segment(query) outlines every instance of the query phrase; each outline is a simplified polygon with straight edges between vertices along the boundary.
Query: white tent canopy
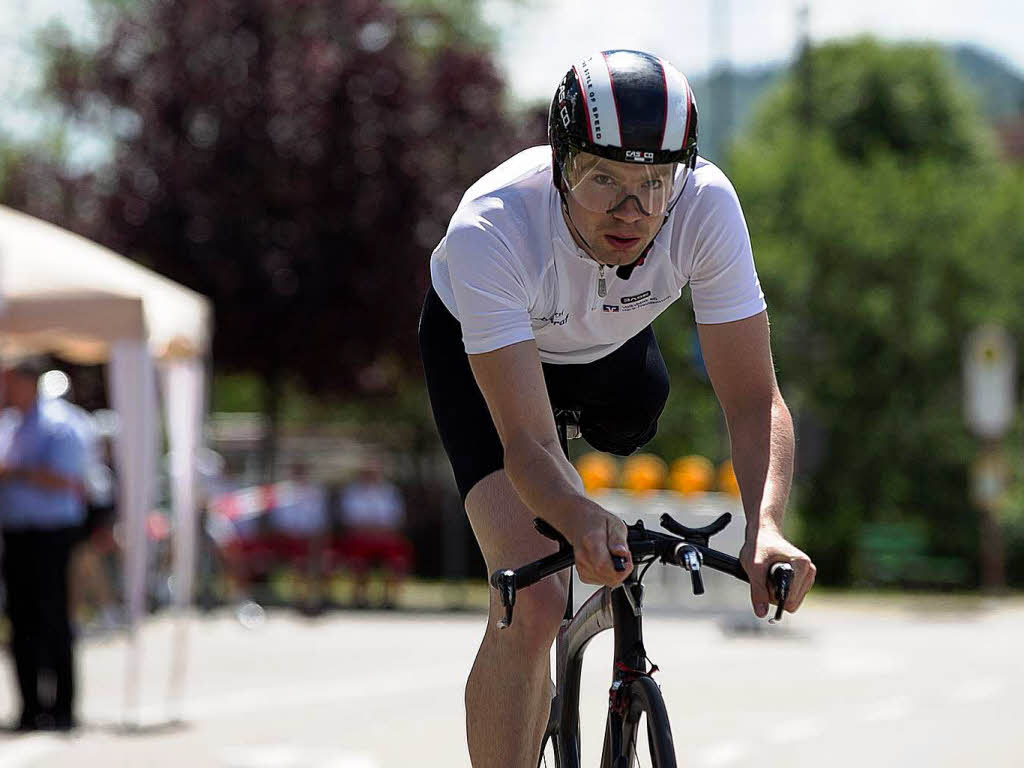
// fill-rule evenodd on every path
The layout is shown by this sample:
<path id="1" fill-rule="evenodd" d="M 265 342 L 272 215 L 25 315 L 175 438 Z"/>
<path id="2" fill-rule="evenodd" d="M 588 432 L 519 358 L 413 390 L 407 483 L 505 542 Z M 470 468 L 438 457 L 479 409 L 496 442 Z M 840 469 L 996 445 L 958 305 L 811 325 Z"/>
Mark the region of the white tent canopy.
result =
<path id="1" fill-rule="evenodd" d="M 160 367 L 168 424 L 167 435 L 172 457 L 171 487 L 175 524 L 175 601 L 181 610 L 190 603 L 195 547 L 195 458 L 199 445 L 205 393 L 205 360 L 209 354 L 211 310 L 206 298 L 90 241 L 35 218 L 0 206 L 0 335 L 5 353 L 50 352 L 78 363 L 108 363 L 110 399 L 121 423 L 117 443 L 120 518 L 125 530 L 125 576 L 127 608 L 133 636 L 126 682 L 126 706 L 134 711 L 139 677 L 138 621 L 143 613 L 146 560 L 146 517 L 154 502 L 158 418 L 155 364 Z M 180 671 L 184 642 L 181 628 L 173 668 Z"/>
<path id="2" fill-rule="evenodd" d="M 32 217 L 0 206 L 0 293 L 5 304 L 2 331 L 9 340 L 37 349 L 46 348 L 78 363 L 97 363 L 108 359 L 112 343 L 126 338 L 147 340 L 151 356 L 159 358 L 206 355 L 210 344 L 210 305 L 206 298 L 86 239 Z"/>

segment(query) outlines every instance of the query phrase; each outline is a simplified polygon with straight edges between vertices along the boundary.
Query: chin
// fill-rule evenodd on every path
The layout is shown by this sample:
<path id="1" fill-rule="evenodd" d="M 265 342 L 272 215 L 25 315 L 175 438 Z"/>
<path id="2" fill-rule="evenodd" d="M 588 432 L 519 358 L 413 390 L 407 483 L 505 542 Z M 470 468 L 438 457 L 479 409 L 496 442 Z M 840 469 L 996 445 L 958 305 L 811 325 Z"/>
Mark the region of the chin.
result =
<path id="1" fill-rule="evenodd" d="M 611 265 L 618 266 L 630 263 L 636 259 L 640 252 L 627 252 L 615 251 L 609 255 L 607 263 Z"/>
<path id="2" fill-rule="evenodd" d="M 639 246 L 628 251 L 612 250 L 606 250 L 600 254 L 600 261 L 606 264 L 616 266 L 632 263 L 640 256 L 645 246 Z"/>

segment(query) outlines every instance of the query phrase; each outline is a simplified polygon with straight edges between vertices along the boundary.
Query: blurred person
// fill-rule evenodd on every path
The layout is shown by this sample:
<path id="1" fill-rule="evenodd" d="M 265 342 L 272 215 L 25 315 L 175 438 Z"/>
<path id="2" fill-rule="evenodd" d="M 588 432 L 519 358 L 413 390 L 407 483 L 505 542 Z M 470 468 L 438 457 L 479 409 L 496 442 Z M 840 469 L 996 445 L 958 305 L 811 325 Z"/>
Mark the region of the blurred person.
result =
<path id="1" fill-rule="evenodd" d="M 258 579 L 266 575 L 274 557 L 268 546 L 265 532 L 269 493 L 269 486 L 253 486 L 243 487 L 229 479 L 222 478 L 219 492 L 210 499 L 212 534 L 218 545 L 218 551 L 224 567 L 228 600 L 242 608 L 253 602 L 252 585 Z"/>
<path id="2" fill-rule="evenodd" d="M 19 730 L 46 728 L 66 730 L 74 727 L 74 684 L 72 636 L 69 612 L 68 573 L 70 555 L 85 514 L 84 496 L 87 449 L 79 425 L 66 409 L 48 407 L 39 397 L 38 382 L 46 364 L 41 359 L 31 358 L 9 365 L 3 371 L 3 402 L 20 412 L 21 418 L 0 461 L 0 523 L 3 533 L 3 572 L 7 593 L 7 611 L 11 626 L 11 644 L 22 703 Z M 52 690 L 52 699 L 40 695 L 43 685 Z"/>
<path id="3" fill-rule="evenodd" d="M 277 484 L 274 503 L 269 514 L 269 523 L 272 540 L 271 548 L 278 558 L 292 565 L 297 565 L 301 575 L 300 581 L 302 593 L 300 599 L 304 608 L 311 612 L 318 610 L 322 601 L 323 557 L 325 538 L 328 527 L 326 496 L 324 487 L 310 478 L 308 465 L 303 462 L 298 462 L 292 465 L 289 481 Z"/>
<path id="4" fill-rule="evenodd" d="M 58 417 L 74 425 L 86 448 L 86 463 L 84 489 L 85 517 L 78 540 L 72 550 L 70 569 L 71 614 L 74 625 L 89 623 L 97 629 L 107 630 L 122 626 L 123 618 L 112 588 L 107 570 L 109 557 L 118 550 L 113 531 L 116 520 L 116 500 L 113 433 L 108 420 L 101 427 L 93 415 L 75 403 L 73 389 L 67 376 L 60 371 L 52 370 L 45 373 L 42 380 L 40 402 L 45 409 L 54 411 Z M 49 377 L 64 384 L 55 388 L 45 386 Z"/>
<path id="5" fill-rule="evenodd" d="M 555 551 L 557 545 L 534 532 L 531 518 L 541 515 L 572 543 L 581 580 L 610 586 L 620 584 L 632 569 L 624 522 L 584 494 L 581 480 L 559 447 L 552 407 L 578 410 L 582 434 L 595 449 L 629 455 L 654 438 L 669 391 L 668 373 L 651 325 L 689 283 L 705 365 L 727 420 L 748 525 L 740 559 L 750 579 L 752 610 L 762 618 L 769 611 L 768 570 L 776 562 L 791 563 L 796 574 L 785 609 L 795 612 L 814 581 L 814 564 L 780 532 L 792 477 L 793 427 L 774 375 L 766 309 L 740 204 L 725 174 L 697 154 L 697 107 L 685 76 L 668 62 L 644 52 L 614 49 L 579 60 L 561 79 L 549 108 L 548 145 L 522 151 L 478 180 L 464 195 L 430 261 L 431 281 L 420 319 L 419 340 L 432 410 L 473 530 L 489 571 L 525 564 Z M 466 687 L 467 739 L 474 768 L 536 765 L 550 697 L 549 654 L 567 603 L 568 573 L 543 580 L 518 596 L 516 624 L 500 632 L 494 627 L 502 606 L 492 590 L 487 628 Z M 625 559 L 625 570 L 614 570 L 612 555 Z"/>
<path id="6" fill-rule="evenodd" d="M 339 555 L 355 575 L 355 606 L 368 607 L 368 583 L 370 570 L 376 563 L 382 567 L 384 586 L 383 604 L 385 608 L 397 607 L 397 593 L 401 579 L 410 569 L 412 562 L 412 546 L 401 533 L 405 516 L 404 502 L 398 488 L 384 477 L 382 466 L 371 460 L 363 466 L 355 480 L 343 489 L 340 501 L 341 521 L 345 529 L 339 543 Z"/>
<path id="7" fill-rule="evenodd" d="M 74 551 L 72 561 L 72 603 L 80 620 L 83 614 L 89 612 L 92 626 L 100 630 L 116 629 L 124 624 L 124 617 L 113 587 L 110 570 L 120 550 L 114 532 L 117 519 L 117 479 L 114 468 L 112 435 L 100 435 L 99 442 L 101 459 L 87 469 L 86 494 L 86 512 L 81 542 Z"/>

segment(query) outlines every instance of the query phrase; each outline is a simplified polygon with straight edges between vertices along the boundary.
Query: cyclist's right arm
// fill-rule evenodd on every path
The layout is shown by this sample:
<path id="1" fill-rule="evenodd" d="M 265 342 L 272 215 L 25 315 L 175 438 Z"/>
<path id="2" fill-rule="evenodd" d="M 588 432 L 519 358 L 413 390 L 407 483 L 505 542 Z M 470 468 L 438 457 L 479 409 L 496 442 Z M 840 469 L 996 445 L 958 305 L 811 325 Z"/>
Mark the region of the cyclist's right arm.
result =
<path id="1" fill-rule="evenodd" d="M 535 341 L 527 340 L 481 354 L 469 354 L 469 361 L 477 383 L 484 396 L 504 448 L 505 471 L 517 493 L 528 507 L 563 533 L 574 547 L 576 565 L 583 582 L 612 585 L 621 582 L 632 568 L 626 538 L 626 524 L 583 495 L 579 477 L 561 450 Z M 612 553 L 624 557 L 628 563 L 625 571 L 615 571 L 611 559 Z"/>

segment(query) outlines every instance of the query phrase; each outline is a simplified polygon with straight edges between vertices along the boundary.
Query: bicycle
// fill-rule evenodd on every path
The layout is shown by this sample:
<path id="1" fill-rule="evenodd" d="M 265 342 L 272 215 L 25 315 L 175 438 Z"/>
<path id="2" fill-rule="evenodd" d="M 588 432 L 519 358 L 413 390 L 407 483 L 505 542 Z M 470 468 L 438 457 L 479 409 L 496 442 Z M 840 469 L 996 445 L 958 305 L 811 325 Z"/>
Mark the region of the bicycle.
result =
<path id="1" fill-rule="evenodd" d="M 659 524 L 673 535 L 647 529 L 641 520 L 628 527 L 627 541 L 635 568 L 620 586 L 598 588 L 574 614 L 571 579 L 565 614 L 556 638 L 556 684 L 537 766 L 546 765 L 545 750 L 549 750 L 556 768 L 580 768 L 579 714 L 578 710 L 583 654 L 590 641 L 603 630 L 614 629 L 614 670 L 600 768 L 632 768 L 638 765 L 638 735 L 642 721 L 646 721 L 647 745 L 651 766 L 675 768 L 676 762 L 671 730 L 660 688 L 651 676 L 659 669 L 647 657 L 642 634 L 643 577 L 654 562 L 680 566 L 689 572 L 694 595 L 705 593 L 701 569 L 704 565 L 744 581 L 750 582 L 738 559 L 709 547 L 710 538 L 724 529 L 732 519 L 728 512 L 702 528 L 688 528 L 664 513 Z M 498 622 L 499 630 L 512 625 L 516 592 L 574 564 L 573 546 L 552 526 L 538 516 L 533 523 L 539 533 L 559 544 L 558 552 L 514 569 L 500 569 L 490 576 L 490 585 L 498 591 L 506 614 Z M 789 564 L 777 564 L 771 568 L 771 585 L 779 602 L 772 623 L 780 622 L 794 572 Z M 568 455 L 567 440 L 579 435 L 575 412 L 561 410 L 555 415 L 563 451 Z M 625 570 L 625 560 L 613 555 L 616 570 Z"/>

